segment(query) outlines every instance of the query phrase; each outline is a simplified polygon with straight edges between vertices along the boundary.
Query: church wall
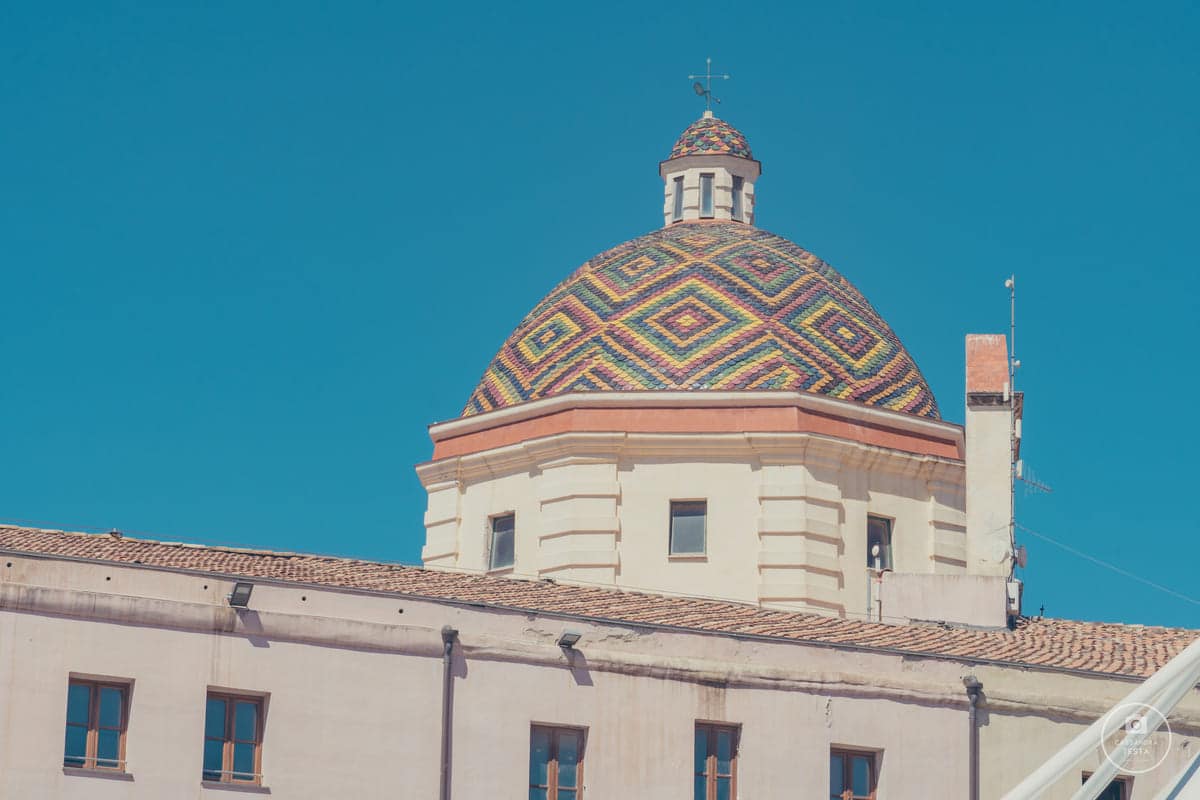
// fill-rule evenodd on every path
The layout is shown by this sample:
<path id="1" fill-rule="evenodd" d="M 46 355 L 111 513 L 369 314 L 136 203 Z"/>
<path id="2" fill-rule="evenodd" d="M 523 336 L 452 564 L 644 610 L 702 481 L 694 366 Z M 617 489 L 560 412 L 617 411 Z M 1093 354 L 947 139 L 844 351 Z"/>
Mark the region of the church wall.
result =
<path id="1" fill-rule="evenodd" d="M 620 468 L 621 571 L 616 583 L 626 586 L 662 592 L 701 595 L 756 603 L 757 576 L 757 497 L 758 473 L 752 464 L 740 461 L 698 461 L 685 464 L 662 458 L 623 460 Z M 671 500 L 707 500 L 706 542 L 708 550 L 704 556 L 669 555 L 670 505 Z"/>
<path id="2" fill-rule="evenodd" d="M 229 792 L 199 786 L 204 693 L 208 686 L 267 694 L 263 772 L 272 797 L 437 797 L 441 676 L 440 629 L 448 623 L 459 630 L 454 662 L 454 798 L 524 796 L 531 722 L 587 727 L 586 797 L 689 797 L 693 725 L 699 720 L 741 725 L 740 793 L 743 799 L 820 795 L 826 780 L 831 745 L 880 750 L 880 798 L 965 797 L 967 729 L 963 675 L 974 672 L 985 684 L 981 734 L 984 798 L 995 798 L 1132 688 L 1130 681 L 896 653 L 672 630 L 259 580 L 247 611 L 235 612 L 223 600 L 232 583 L 216 576 L 50 559 L 17 559 L 0 581 L 0 797 L 123 798 L 225 798 Z M 67 679 L 71 672 L 134 680 L 127 755 L 132 781 L 64 774 L 61 768 Z M 1200 725 L 1200 701 L 1191 696 L 1172 720 L 1177 732 L 1167 765 L 1135 781 L 1133 800 L 1148 800 L 1192 748 Z M 554 643 L 567 627 L 583 634 L 574 652 L 565 652 Z M 1076 775 L 1046 800 L 1070 797 Z"/>
<path id="3" fill-rule="evenodd" d="M 876 515 L 893 520 L 893 569 L 902 573 L 957 576 L 966 573 L 964 467 L 958 462 L 799 433 L 562 433 L 421 467 L 422 478 L 430 489 L 426 562 L 429 566 L 486 571 L 492 516 L 516 512 L 515 563 L 502 574 L 614 585 L 657 592 L 708 596 L 843 616 L 901 619 L 908 611 L 903 605 L 880 610 L 878 584 L 867 564 L 867 516 Z M 703 556 L 669 554 L 671 500 L 705 500 L 708 504 L 707 551 Z M 934 580 L 922 593 L 935 596 L 941 589 Z M 991 616 L 985 621 L 965 619 L 975 624 L 997 624 Z"/>

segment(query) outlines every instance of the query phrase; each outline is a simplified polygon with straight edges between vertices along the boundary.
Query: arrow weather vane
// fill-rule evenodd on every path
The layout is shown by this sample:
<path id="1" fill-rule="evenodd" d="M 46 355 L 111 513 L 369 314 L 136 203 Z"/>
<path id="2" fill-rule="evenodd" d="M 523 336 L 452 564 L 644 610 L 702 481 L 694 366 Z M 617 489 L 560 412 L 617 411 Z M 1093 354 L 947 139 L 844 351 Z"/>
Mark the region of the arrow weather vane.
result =
<path id="1" fill-rule="evenodd" d="M 713 78 L 730 80 L 730 74 L 718 74 L 714 75 L 711 71 L 712 58 L 706 58 L 706 73 L 702 75 L 688 75 L 689 79 L 695 81 L 693 88 L 697 95 L 705 97 L 706 103 L 706 112 L 711 114 L 711 106 L 712 102 L 721 103 L 720 99 L 713 97 L 711 89 L 711 82 Z M 702 77 L 706 83 L 702 85 L 699 81 Z"/>

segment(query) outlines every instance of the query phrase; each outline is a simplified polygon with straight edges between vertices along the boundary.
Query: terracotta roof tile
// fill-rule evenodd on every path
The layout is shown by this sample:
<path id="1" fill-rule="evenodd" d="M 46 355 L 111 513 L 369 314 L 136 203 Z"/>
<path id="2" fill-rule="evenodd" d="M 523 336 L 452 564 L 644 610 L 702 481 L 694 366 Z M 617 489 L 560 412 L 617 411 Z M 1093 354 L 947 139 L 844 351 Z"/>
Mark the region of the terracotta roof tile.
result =
<path id="1" fill-rule="evenodd" d="M 1116 675 L 1144 677 L 1154 672 L 1200 635 L 1197 630 L 1023 617 L 1012 630 L 976 630 L 933 624 L 892 625 L 767 609 L 723 601 L 664 596 L 605 588 L 440 571 L 402 565 L 316 555 L 165 543 L 114 536 L 0 526 L 0 550 L 290 581 L 340 588 L 375 590 L 417 597 L 481 603 L 527 611 L 573 614 L 628 624 L 654 624 L 704 631 L 752 635 L 830 645 L 893 649 L 916 655 L 987 660 Z"/>

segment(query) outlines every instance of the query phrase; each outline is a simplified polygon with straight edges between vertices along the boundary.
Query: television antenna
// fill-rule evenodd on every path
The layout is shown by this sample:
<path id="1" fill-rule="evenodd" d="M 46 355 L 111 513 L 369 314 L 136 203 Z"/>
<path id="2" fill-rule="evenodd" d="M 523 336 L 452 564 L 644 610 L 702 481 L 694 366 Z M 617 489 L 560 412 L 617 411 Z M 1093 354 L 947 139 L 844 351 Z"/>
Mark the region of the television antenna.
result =
<path id="1" fill-rule="evenodd" d="M 706 112 L 711 114 L 711 106 L 713 102 L 720 104 L 721 100 L 712 95 L 711 81 L 715 78 L 728 80 L 731 76 L 728 74 L 712 74 L 711 69 L 712 58 L 706 58 L 706 71 L 704 75 L 691 74 L 687 77 L 695 82 L 693 84 L 693 89 L 697 95 L 705 98 L 706 102 Z M 704 83 L 701 83 L 699 79 L 704 79 Z"/>

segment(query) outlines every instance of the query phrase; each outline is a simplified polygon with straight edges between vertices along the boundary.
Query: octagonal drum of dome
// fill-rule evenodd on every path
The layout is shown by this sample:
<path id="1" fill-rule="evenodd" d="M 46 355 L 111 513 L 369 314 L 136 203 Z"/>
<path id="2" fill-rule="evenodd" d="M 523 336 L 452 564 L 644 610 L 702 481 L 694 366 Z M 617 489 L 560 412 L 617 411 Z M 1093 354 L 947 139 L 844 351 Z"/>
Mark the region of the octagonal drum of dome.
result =
<path id="1" fill-rule="evenodd" d="M 891 329 L 855 287 L 825 262 L 785 239 L 740 223 L 706 222 L 674 225 L 627 242 L 593 258 L 547 295 L 513 332 L 492 361 L 463 411 L 465 416 L 572 392 L 667 390 L 784 390 L 809 392 L 931 418 L 939 418 L 936 401 L 923 376 Z"/>

